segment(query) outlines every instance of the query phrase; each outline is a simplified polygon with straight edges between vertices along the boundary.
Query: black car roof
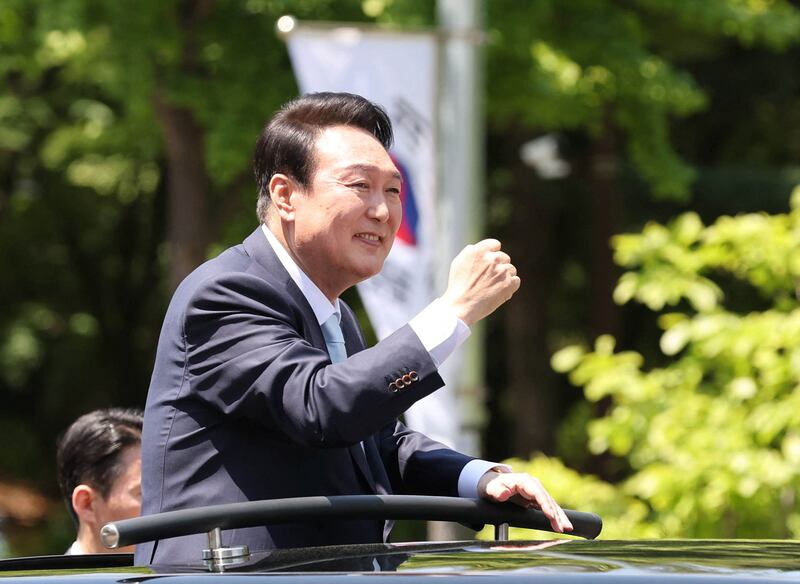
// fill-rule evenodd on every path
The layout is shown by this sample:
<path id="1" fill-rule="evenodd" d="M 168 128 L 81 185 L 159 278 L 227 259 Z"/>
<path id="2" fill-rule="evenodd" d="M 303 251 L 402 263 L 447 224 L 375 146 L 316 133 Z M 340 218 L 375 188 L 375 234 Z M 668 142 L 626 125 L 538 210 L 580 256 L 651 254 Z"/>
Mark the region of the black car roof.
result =
<path id="1" fill-rule="evenodd" d="M 446 578 L 445 583 L 457 580 L 477 584 L 484 581 L 508 583 L 523 581 L 569 582 L 584 584 L 596 581 L 657 584 L 661 582 L 681 583 L 752 582 L 800 581 L 800 542 L 767 540 L 671 540 L 585 541 L 560 539 L 547 541 L 420 543 L 359 545 L 280 550 L 255 554 L 249 562 L 213 575 L 201 566 L 157 566 L 134 568 L 107 567 L 101 571 L 104 555 L 84 557 L 65 557 L 60 570 L 14 570 L 10 561 L 0 561 L 0 577 L 32 583 L 40 581 L 50 584 L 81 581 L 130 583 L 166 578 L 170 581 L 197 581 L 220 582 L 235 578 L 239 581 L 257 579 L 272 582 L 343 582 L 341 577 L 358 574 L 361 584 L 391 577 L 394 584 Z M 131 555 L 120 554 L 108 560 L 118 564 L 121 558 L 131 560 Z M 94 563 L 94 569 L 86 569 L 87 562 Z"/>

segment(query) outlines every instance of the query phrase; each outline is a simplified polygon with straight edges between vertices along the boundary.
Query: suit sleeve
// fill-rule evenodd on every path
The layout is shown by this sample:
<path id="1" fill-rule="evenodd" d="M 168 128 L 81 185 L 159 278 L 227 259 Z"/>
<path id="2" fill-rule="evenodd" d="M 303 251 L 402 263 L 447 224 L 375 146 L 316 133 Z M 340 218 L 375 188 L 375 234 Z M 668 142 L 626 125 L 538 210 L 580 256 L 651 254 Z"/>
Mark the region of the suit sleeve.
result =
<path id="1" fill-rule="evenodd" d="M 458 452 L 420 433 L 410 429 L 400 422 L 396 421 L 382 429 L 378 437 L 380 453 L 385 465 L 394 492 L 400 494 L 458 496 L 458 481 L 464 466 L 474 458 Z"/>
<path id="2" fill-rule="evenodd" d="M 443 385 L 432 360 L 410 327 L 406 326 L 373 347 L 360 352 L 341 363 L 331 364 L 327 352 L 311 345 L 303 335 L 304 324 L 298 309 L 286 295 L 257 276 L 240 273 L 216 275 L 197 287 L 186 308 L 183 336 L 186 348 L 186 374 L 191 398 L 201 400 L 225 414 L 249 419 L 304 445 L 316 447 L 339 447 L 357 443 L 393 421 L 412 404 Z M 398 391 L 390 390 L 391 381 L 413 371 L 417 380 Z"/>

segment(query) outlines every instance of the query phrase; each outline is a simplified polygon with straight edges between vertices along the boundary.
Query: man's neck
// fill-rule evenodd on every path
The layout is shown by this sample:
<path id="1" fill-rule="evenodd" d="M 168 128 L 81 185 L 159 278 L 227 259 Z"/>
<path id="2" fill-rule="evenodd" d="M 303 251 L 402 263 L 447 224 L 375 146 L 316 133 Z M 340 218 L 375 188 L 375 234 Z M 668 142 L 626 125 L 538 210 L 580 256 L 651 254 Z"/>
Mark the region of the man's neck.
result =
<path id="1" fill-rule="evenodd" d="M 279 261 L 288 271 L 290 276 L 298 286 L 311 305 L 321 324 L 330 316 L 331 312 L 339 310 L 338 297 L 331 298 L 310 276 L 303 265 L 292 251 L 291 246 L 287 244 L 287 237 L 291 237 L 291 234 L 285 234 L 280 223 L 276 225 L 269 222 L 261 225 L 269 244 L 278 256 Z"/>
<path id="2" fill-rule="evenodd" d="M 101 544 L 99 540 L 96 536 L 93 536 L 93 532 L 91 527 L 81 523 L 76 540 L 76 541 L 81 550 L 82 553 L 100 553 L 108 551 Z"/>
<path id="3" fill-rule="evenodd" d="M 282 224 L 275 222 L 266 222 L 266 227 L 275 237 L 297 267 L 306 275 L 335 307 L 338 301 L 339 293 L 330 291 L 308 268 L 302 260 L 294 251 L 294 246 L 289 243 L 292 236 L 290 232 L 284 228 Z"/>

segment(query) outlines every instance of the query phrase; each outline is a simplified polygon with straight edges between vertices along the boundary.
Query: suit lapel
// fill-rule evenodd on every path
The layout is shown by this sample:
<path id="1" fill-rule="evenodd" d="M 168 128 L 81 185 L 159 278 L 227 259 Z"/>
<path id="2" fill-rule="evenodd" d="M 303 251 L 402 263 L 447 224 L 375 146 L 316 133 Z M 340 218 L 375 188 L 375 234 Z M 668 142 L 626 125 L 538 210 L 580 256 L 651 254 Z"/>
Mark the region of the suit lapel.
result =
<path id="1" fill-rule="evenodd" d="M 340 300 L 341 314 L 341 326 L 345 339 L 345 343 L 348 356 L 360 352 L 366 348 L 366 343 L 361 332 L 360 326 L 352 310 L 346 303 Z"/>
<path id="2" fill-rule="evenodd" d="M 313 346 L 327 351 L 325 340 L 312 308 L 300 289 L 283 266 L 259 226 L 243 243 L 246 252 L 263 272 L 262 277 L 269 282 L 283 286 L 295 302 L 301 312 L 305 332 L 304 336 Z M 358 444 L 348 447 L 351 457 L 373 492 L 385 491 L 384 487 L 378 488 L 370 468 L 371 464 L 375 464 L 374 460 L 381 461 L 373 437 L 368 437 L 364 442 L 364 449 Z M 356 319 L 350 308 L 342 302 L 342 327 L 347 354 L 351 355 L 365 348 L 365 344 Z M 364 451 L 367 450 L 373 462 L 369 464 Z"/>
<path id="3" fill-rule="evenodd" d="M 283 266 L 259 226 L 253 233 L 245 239 L 243 245 L 248 255 L 255 261 L 255 265 L 263 272 L 261 276 L 268 282 L 281 286 L 294 301 L 300 312 L 304 330 L 300 333 L 315 347 L 327 351 L 325 340 L 315 314 L 311 306 L 300 289 Z"/>

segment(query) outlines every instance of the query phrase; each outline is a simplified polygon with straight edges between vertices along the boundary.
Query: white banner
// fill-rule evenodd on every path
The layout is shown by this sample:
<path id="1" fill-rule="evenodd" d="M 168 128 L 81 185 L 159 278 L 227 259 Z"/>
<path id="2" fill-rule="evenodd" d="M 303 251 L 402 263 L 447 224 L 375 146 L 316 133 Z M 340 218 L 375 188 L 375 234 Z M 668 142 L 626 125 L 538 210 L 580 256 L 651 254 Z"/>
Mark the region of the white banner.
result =
<path id="1" fill-rule="evenodd" d="M 390 154 L 403 175 L 403 223 L 381 274 L 359 284 L 358 289 L 378 338 L 384 338 L 405 324 L 435 298 L 436 200 L 436 155 L 437 41 L 432 33 L 405 33 L 360 29 L 349 26 L 318 28 L 299 25 L 286 38 L 300 92 L 341 91 L 359 94 L 384 107 L 392 120 L 396 141 Z M 443 389 L 427 397 L 406 412 L 406 420 L 409 426 L 453 447 L 460 447 L 460 414 L 451 390 Z"/>

